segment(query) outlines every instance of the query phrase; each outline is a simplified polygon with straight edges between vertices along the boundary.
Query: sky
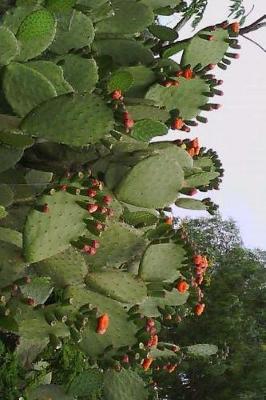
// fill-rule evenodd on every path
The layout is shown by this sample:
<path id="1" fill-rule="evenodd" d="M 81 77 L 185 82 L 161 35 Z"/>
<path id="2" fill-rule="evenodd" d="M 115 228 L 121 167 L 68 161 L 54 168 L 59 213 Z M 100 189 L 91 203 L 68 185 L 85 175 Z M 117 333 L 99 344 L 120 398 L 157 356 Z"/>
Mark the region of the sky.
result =
<path id="1" fill-rule="evenodd" d="M 240 38 L 241 47 L 239 60 L 234 60 L 226 72 L 218 68 L 214 70 L 218 79 L 224 79 L 224 84 L 220 88 L 225 93 L 223 97 L 213 98 L 223 106 L 220 110 L 207 113 L 209 124 L 201 124 L 197 127 L 192 129 L 190 134 L 180 134 L 180 138 L 190 137 L 191 138 L 198 137 L 202 146 L 216 150 L 222 162 L 225 173 L 219 191 L 210 191 L 202 194 L 201 198 L 211 197 L 214 202 L 218 204 L 223 217 L 232 217 L 238 224 L 245 246 L 249 248 L 259 247 L 266 250 L 266 130 L 265 126 L 266 114 L 266 54 L 256 46 L 244 38 Z M 221 22 L 227 18 L 230 0 L 210 0 L 203 20 L 196 30 L 217 22 Z M 248 25 L 266 13 L 266 0 L 245 0 L 244 4 L 248 12 L 255 3 L 255 7 L 243 26 Z M 266 26 L 258 31 L 248 34 L 250 38 L 254 39 L 266 49 Z M 175 208 L 174 212 L 177 216 L 186 217 L 209 216 L 206 212 L 188 211 L 180 208 Z M 180 40 L 191 36 L 192 30 L 188 25 L 180 31 Z M 170 26 L 175 22 L 172 16 L 170 20 L 161 22 Z M 178 56 L 174 60 L 179 61 Z"/>

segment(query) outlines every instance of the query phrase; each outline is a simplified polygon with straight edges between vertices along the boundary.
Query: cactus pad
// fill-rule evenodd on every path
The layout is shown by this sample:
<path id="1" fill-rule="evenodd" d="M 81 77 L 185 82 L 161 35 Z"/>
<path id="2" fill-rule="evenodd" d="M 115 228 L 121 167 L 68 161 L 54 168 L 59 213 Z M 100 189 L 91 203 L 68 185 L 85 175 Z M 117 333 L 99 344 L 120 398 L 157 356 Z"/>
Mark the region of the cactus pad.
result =
<path id="1" fill-rule="evenodd" d="M 0 172 L 4 171 L 12 167 L 19 161 L 23 154 L 23 149 L 8 147 L 10 146 L 1 145 L 0 143 Z"/>
<path id="2" fill-rule="evenodd" d="M 71 247 L 63 252 L 46 259 L 38 263 L 33 265 L 33 271 L 40 276 L 46 277 L 50 277 L 53 283 L 56 287 L 63 288 L 70 284 L 75 285 L 82 285 L 87 274 L 87 267 L 84 259 L 81 253 L 73 248 Z"/>
<path id="3" fill-rule="evenodd" d="M 218 352 L 218 348 L 216 345 L 206 344 L 195 344 L 197 345 L 192 345 L 187 347 L 187 351 L 189 355 L 197 357 L 208 357 L 217 353 Z"/>
<path id="4" fill-rule="evenodd" d="M 18 54 L 19 50 L 19 46 L 15 36 L 14 35 L 9 29 L 1 25 L 0 30 L 0 65 L 5 65 L 7 64 Z"/>
<path id="5" fill-rule="evenodd" d="M 213 32 L 213 30 L 204 29 L 198 32 L 189 42 L 184 51 L 181 61 L 181 65 L 185 66 L 189 64 L 193 67 L 200 63 L 203 67 L 210 64 L 216 64 L 221 61 L 228 48 L 229 45 L 227 41 L 225 41 L 229 39 L 229 34 L 227 29 L 220 28 L 216 28 Z M 203 37 L 211 36 L 213 40 L 208 40 Z"/>
<path id="6" fill-rule="evenodd" d="M 1 253 L 0 262 L 0 287 L 3 288 L 7 286 L 12 284 L 15 280 L 20 278 L 25 275 L 26 265 L 21 253 L 21 249 L 15 245 L 11 243 L 7 243 L 0 240 L 0 255 Z"/>
<path id="7" fill-rule="evenodd" d="M 182 77 L 178 78 L 179 85 L 177 86 L 166 87 L 162 85 L 156 84 L 150 88 L 146 95 L 146 98 L 154 101 L 157 105 L 161 107 L 165 106 L 168 111 L 179 110 L 180 116 L 183 119 L 191 119 L 199 114 L 199 108 L 207 103 L 207 97 L 203 93 L 209 92 L 209 86 L 204 80 L 197 76 L 193 79 L 188 80 Z"/>
<path id="8" fill-rule="evenodd" d="M 167 281 L 171 282 L 177 279 L 180 274 L 179 269 L 183 267 L 182 262 L 183 264 L 186 253 L 183 247 L 174 243 L 165 243 L 163 244 L 158 244 L 149 246 L 144 254 L 140 264 L 139 275 L 143 280 L 148 281 Z"/>
<path id="9" fill-rule="evenodd" d="M 143 65 L 139 65 L 135 66 L 132 66 L 127 68 L 123 68 L 123 71 L 129 72 L 132 76 L 133 77 L 133 81 L 132 85 L 126 94 L 127 96 L 128 97 L 142 98 L 145 94 L 150 85 L 156 81 L 156 75 L 155 73 L 152 69 L 147 67 Z"/>
<path id="10" fill-rule="evenodd" d="M 3 84 L 4 92 L 7 100 L 17 114 L 22 117 L 29 113 L 32 109 L 49 98 L 56 96 L 56 91 L 52 84 L 40 73 L 24 65 L 17 63 L 12 63 L 5 69 Z"/>
<path id="11" fill-rule="evenodd" d="M 101 98 L 95 95 L 85 94 L 86 95 L 70 94 L 66 94 L 53 99 L 42 104 L 38 107 L 23 120 L 21 126 L 22 130 L 32 135 L 44 137 L 52 141 L 62 143 L 78 146 L 96 142 L 111 130 L 114 122 L 112 112 L 105 104 Z M 52 119 L 53 124 L 49 123 Z"/>
<path id="12" fill-rule="evenodd" d="M 190 187 L 196 187 L 204 185 L 208 185 L 210 182 L 211 181 L 218 177 L 219 177 L 219 172 L 211 171 L 213 172 L 201 172 L 191 175 L 185 179 L 185 186 Z"/>
<path id="13" fill-rule="evenodd" d="M 20 61 L 23 61 L 34 58 L 43 52 L 52 42 L 55 36 L 56 30 L 56 21 L 53 15 L 47 10 L 44 9 L 35 11 L 26 17 L 21 24 L 16 35 L 21 47 L 19 56 L 16 58 Z"/>
<path id="14" fill-rule="evenodd" d="M 51 83 L 54 87 L 58 96 L 67 93 L 72 92 L 73 90 L 72 86 L 64 79 L 63 71 L 61 67 L 52 62 L 48 61 L 33 61 L 28 63 L 27 62 L 27 66 L 37 71 L 46 77 Z"/>
<path id="15" fill-rule="evenodd" d="M 22 236 L 20 232 L 13 230 L 14 229 L 0 227 L 0 241 L 1 241 L 13 244 L 18 247 L 21 248 L 22 246 Z"/>
<path id="16" fill-rule="evenodd" d="M 28 261 L 37 262 L 52 256 L 62 251 L 67 248 L 72 240 L 74 240 L 82 234 L 86 228 L 84 220 L 88 216 L 88 212 L 78 204 L 79 196 L 70 194 L 63 191 L 59 191 L 52 195 L 45 195 L 38 199 L 36 206 L 29 214 L 26 223 L 23 235 L 23 244 L 25 257 Z M 47 204 L 49 211 L 48 213 L 42 211 L 43 204 Z"/>
<path id="17" fill-rule="evenodd" d="M 76 92 L 82 93 L 85 92 L 90 92 L 94 89 L 96 84 L 98 80 L 98 68 L 96 63 L 94 59 L 84 58 L 78 55 L 74 54 L 66 54 L 68 55 L 61 56 L 56 59 L 57 64 L 61 66 L 64 72 L 64 76 L 66 80 L 70 83 Z"/>
<path id="18" fill-rule="evenodd" d="M 147 291 L 146 286 L 142 280 L 135 277 L 127 272 L 107 271 L 108 272 L 96 273 L 90 273 L 87 278 L 86 282 L 89 288 L 115 300 L 119 301 L 123 303 L 133 303 L 131 304 L 139 303 L 147 297 Z"/>
<path id="19" fill-rule="evenodd" d="M 105 375 L 104 382 L 104 398 L 107 400 L 125 400 L 123 399 L 132 400 L 147 400 L 149 396 L 149 392 L 145 387 L 145 383 L 135 371 L 123 369 L 119 372 L 112 370 L 107 371 Z"/>
<path id="20" fill-rule="evenodd" d="M 74 400 L 74 396 L 66 394 L 63 388 L 57 385 L 52 384 L 48 384 L 46 385 L 41 385 L 34 389 L 30 390 L 28 397 L 29 400 Z"/>
<path id="21" fill-rule="evenodd" d="M 139 306 L 139 312 L 146 316 L 151 317 L 157 317 L 161 315 L 160 311 L 159 311 L 158 307 L 163 308 L 166 306 L 178 306 L 182 305 L 186 303 L 189 295 L 188 292 L 182 294 L 180 293 L 175 289 L 174 288 L 171 292 L 167 291 L 165 292 L 165 296 L 160 298 L 161 297 L 149 297 L 145 300 Z"/>
<path id="22" fill-rule="evenodd" d="M 51 279 L 48 277 L 33 277 L 30 283 L 27 283 L 23 285 L 20 285 L 20 290 L 24 298 L 32 298 L 35 302 L 35 304 L 43 304 L 45 303 L 52 292 L 53 288 L 51 283 Z"/>
<path id="23" fill-rule="evenodd" d="M 167 134 L 168 130 L 168 127 L 164 124 L 158 121 L 155 121 L 151 119 L 145 119 L 136 122 L 133 129 L 131 134 L 133 138 L 134 138 L 141 141 L 149 142 L 153 137 Z"/>
<path id="24" fill-rule="evenodd" d="M 197 210 L 207 210 L 207 209 L 206 205 L 199 200 L 187 198 L 179 198 L 175 203 L 176 206 L 179 207 L 186 209 Z"/>
<path id="25" fill-rule="evenodd" d="M 167 152 L 160 152 L 160 154 L 149 157 L 140 162 L 135 166 L 133 167 L 122 181 L 116 191 L 117 196 L 120 201 L 142 207 L 151 208 L 159 208 L 171 204 L 175 199 L 183 181 L 183 172 L 177 160 L 173 160 L 172 164 L 167 157 Z"/>
<path id="26" fill-rule="evenodd" d="M 140 2 L 129 0 L 113 0 L 112 3 L 114 14 L 112 17 L 105 19 L 97 24 L 97 32 L 104 33 L 134 34 L 143 30 L 148 26 L 151 25 L 154 19 L 154 16 L 151 8 Z M 130 18 L 127 17 L 130 15 Z"/>
<path id="27" fill-rule="evenodd" d="M 58 21 L 57 29 L 54 41 L 53 42 L 49 49 L 53 52 L 57 54 L 63 54 L 67 52 L 72 49 L 79 49 L 90 45 L 94 39 L 94 30 L 92 22 L 90 18 L 82 13 L 77 11 L 72 11 L 68 13 L 61 15 Z"/>
<path id="28" fill-rule="evenodd" d="M 152 119 L 150 120 L 160 121 L 164 122 L 169 119 L 169 113 L 165 110 L 157 107 L 146 105 L 139 105 L 135 104 L 137 105 L 127 105 L 127 109 L 129 113 L 135 121 L 146 119 Z"/>
<path id="29" fill-rule="evenodd" d="M 134 79 L 131 73 L 125 70 L 120 70 L 122 71 L 117 71 L 112 74 L 107 84 L 107 88 L 110 93 L 116 90 L 120 90 L 123 92 L 127 91 L 132 85 Z"/>

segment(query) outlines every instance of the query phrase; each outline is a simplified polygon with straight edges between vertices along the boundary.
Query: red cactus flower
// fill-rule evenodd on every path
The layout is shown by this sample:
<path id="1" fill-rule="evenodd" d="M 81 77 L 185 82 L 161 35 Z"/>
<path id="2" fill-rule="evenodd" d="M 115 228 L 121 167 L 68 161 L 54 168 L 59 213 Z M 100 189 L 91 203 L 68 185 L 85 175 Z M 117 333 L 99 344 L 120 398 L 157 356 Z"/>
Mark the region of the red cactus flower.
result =
<path id="1" fill-rule="evenodd" d="M 113 100 L 120 100 L 120 99 L 122 100 L 123 98 L 121 90 L 116 90 L 112 92 L 111 96 Z"/>
<path id="2" fill-rule="evenodd" d="M 130 118 L 131 119 L 127 119 L 124 121 L 124 125 L 127 130 L 132 129 L 134 125 L 134 120 Z"/>
<path id="3" fill-rule="evenodd" d="M 240 29 L 240 25 L 239 22 L 235 21 L 237 22 L 234 22 L 231 24 L 229 26 L 234 33 L 239 33 Z"/>
<path id="4" fill-rule="evenodd" d="M 176 286 L 176 288 L 180 293 L 184 293 L 187 292 L 188 288 L 189 290 L 189 284 L 184 280 L 182 280 L 178 282 Z"/>
<path id="5" fill-rule="evenodd" d="M 105 334 L 105 333 L 107 330 L 108 329 L 110 320 L 108 314 L 104 313 L 106 314 L 104 314 L 98 318 L 98 321 L 97 328 L 96 332 L 101 335 Z"/>
<path id="6" fill-rule="evenodd" d="M 87 211 L 91 214 L 97 211 L 98 210 L 98 206 L 97 204 L 93 204 L 89 203 L 88 205 L 87 203 Z"/>
<path id="7" fill-rule="evenodd" d="M 154 360 L 153 358 L 147 358 L 143 360 L 142 365 L 143 369 L 146 371 L 149 369 Z"/>
<path id="8" fill-rule="evenodd" d="M 176 118 L 172 121 L 171 128 L 175 130 L 175 129 L 179 129 L 183 128 L 184 124 L 183 120 L 179 118 Z"/>
<path id="9" fill-rule="evenodd" d="M 205 308 L 205 304 L 203 303 L 197 303 L 195 307 L 194 311 L 197 316 L 199 316 L 203 313 Z"/>

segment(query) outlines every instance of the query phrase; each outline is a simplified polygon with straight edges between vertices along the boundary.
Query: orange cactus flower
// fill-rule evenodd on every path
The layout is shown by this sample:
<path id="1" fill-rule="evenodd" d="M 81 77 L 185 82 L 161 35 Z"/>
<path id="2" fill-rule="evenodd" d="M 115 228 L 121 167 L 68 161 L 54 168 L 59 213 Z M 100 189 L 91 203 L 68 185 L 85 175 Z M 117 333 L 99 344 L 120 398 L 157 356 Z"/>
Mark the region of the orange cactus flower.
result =
<path id="1" fill-rule="evenodd" d="M 109 322 L 110 320 L 108 314 L 104 314 L 98 318 L 97 331 L 98 334 L 103 335 L 107 330 L 109 326 Z"/>
<path id="2" fill-rule="evenodd" d="M 195 307 L 195 311 L 194 309 L 196 315 L 199 316 L 203 313 L 205 308 L 205 304 L 203 303 L 197 303 Z"/>
<path id="3" fill-rule="evenodd" d="M 182 76 L 186 79 L 191 79 L 193 76 L 193 70 L 191 68 L 187 68 L 183 71 Z"/>
<path id="4" fill-rule="evenodd" d="M 239 33 L 240 29 L 240 25 L 239 22 L 233 22 L 233 23 L 229 25 L 229 26 L 234 33 Z"/>
<path id="5" fill-rule="evenodd" d="M 175 119 L 174 119 L 172 123 L 171 128 L 175 130 L 176 129 L 181 129 L 184 125 L 184 123 L 182 119 L 178 118 L 177 118 Z"/>
<path id="6" fill-rule="evenodd" d="M 181 281 L 180 280 L 176 286 L 176 288 L 180 293 L 184 293 L 187 292 L 188 288 L 189 290 L 189 285 L 186 281 L 182 280 Z"/>
<path id="7" fill-rule="evenodd" d="M 145 371 L 147 371 L 150 367 L 154 360 L 153 358 L 147 358 L 142 362 L 142 366 Z"/>

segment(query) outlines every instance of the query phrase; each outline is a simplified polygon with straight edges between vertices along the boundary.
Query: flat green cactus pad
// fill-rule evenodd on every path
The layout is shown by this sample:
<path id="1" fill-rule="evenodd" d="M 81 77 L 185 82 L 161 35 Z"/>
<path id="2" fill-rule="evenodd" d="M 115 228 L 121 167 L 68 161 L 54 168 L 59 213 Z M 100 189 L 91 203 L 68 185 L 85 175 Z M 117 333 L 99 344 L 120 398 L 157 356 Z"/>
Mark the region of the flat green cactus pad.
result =
<path id="1" fill-rule="evenodd" d="M 53 52 L 57 54 L 63 54 L 67 53 L 70 49 L 79 49 L 89 45 L 93 42 L 94 38 L 94 28 L 92 22 L 90 18 L 84 14 L 78 11 L 74 10 L 68 13 L 60 15 L 60 19 L 58 21 L 57 29 L 54 41 L 53 42 L 49 49 Z"/>
<path id="2" fill-rule="evenodd" d="M 199 31 L 189 42 L 184 51 L 181 61 L 181 66 L 191 65 L 193 69 L 193 67 L 200 63 L 203 67 L 209 64 L 216 64 L 221 61 L 229 46 L 228 42 L 225 41 L 229 39 L 229 34 L 227 29 L 217 28 L 213 31 L 206 29 Z M 213 40 L 208 40 L 204 39 L 204 36 L 209 36 L 208 35 L 212 36 Z"/>
<path id="3" fill-rule="evenodd" d="M 186 303 L 189 295 L 188 292 L 182 294 L 175 289 L 174 288 L 171 292 L 167 291 L 166 293 L 165 291 L 165 297 L 162 298 L 158 297 L 149 297 L 145 300 L 139 306 L 139 312 L 146 316 L 151 317 L 157 317 L 161 315 L 158 309 L 158 307 L 163 308 L 166 306 L 177 306 L 182 305 Z"/>
<path id="4" fill-rule="evenodd" d="M 148 65 L 152 63 L 154 59 L 153 54 L 150 49 L 144 47 L 142 43 L 134 40 L 128 39 L 104 39 L 100 40 L 96 40 L 93 45 L 95 51 L 98 56 L 108 56 L 112 57 L 114 63 L 118 65 L 125 66 L 137 65 L 139 63 L 146 65 Z"/>
<path id="5" fill-rule="evenodd" d="M 210 172 L 206 171 L 208 172 L 202 172 L 191 175 L 185 179 L 185 186 L 190 187 L 196 187 L 204 185 L 208 185 L 210 182 L 211 181 L 216 178 L 220 176 L 219 172 L 215 172 L 215 171 Z"/>
<path id="6" fill-rule="evenodd" d="M 26 17 L 36 10 L 36 5 L 27 5 L 23 6 L 14 7 L 9 10 L 4 14 L 3 19 L 3 25 L 7 27 L 9 29 L 16 35 L 20 26 Z"/>
<path id="7" fill-rule="evenodd" d="M 29 213 L 23 234 L 23 245 L 25 258 L 29 261 L 34 262 L 40 261 L 58 253 L 69 247 L 71 241 L 76 239 L 83 233 L 86 228 L 84 220 L 88 216 L 88 212 L 78 204 L 80 197 L 63 191 L 59 191 L 52 195 L 45 195 L 38 199 L 34 209 Z M 43 213 L 42 208 L 46 203 L 50 211 Z"/>
<path id="8" fill-rule="evenodd" d="M 100 393 L 103 385 L 103 380 L 104 374 L 97 369 L 93 368 L 82 372 L 73 379 L 68 389 L 68 393 L 73 395 L 76 397 L 85 397 L 89 395 L 96 396 Z"/>
<path id="9" fill-rule="evenodd" d="M 147 400 L 149 396 L 149 392 L 145 387 L 145 383 L 135 371 L 122 369 L 120 372 L 110 370 L 105 373 L 104 384 L 104 398 L 107 400 L 137 400 Z"/>
<path id="10" fill-rule="evenodd" d="M 149 246 L 144 254 L 140 264 L 139 275 L 143 280 L 148 281 L 167 281 L 171 282 L 177 279 L 180 274 L 179 269 L 182 268 L 184 260 L 186 253 L 183 247 L 175 243 L 166 243 L 162 244 L 158 244 Z"/>
<path id="11" fill-rule="evenodd" d="M 103 33 L 107 33 L 132 34 L 143 31 L 146 27 L 152 24 L 154 19 L 154 15 L 150 7 L 140 2 L 129 0 L 113 0 L 112 3 L 113 9 L 115 14 L 112 17 L 105 19 L 97 24 L 97 32 Z"/>
<path id="12" fill-rule="evenodd" d="M 79 55 L 73 54 L 68 54 L 58 57 L 56 60 L 57 64 L 61 66 L 64 72 L 64 76 L 67 81 L 71 84 L 75 91 L 81 93 L 86 92 L 90 92 L 94 89 L 96 84 L 98 81 L 98 68 L 96 63 L 94 59 L 83 58 Z"/>
<path id="13" fill-rule="evenodd" d="M 160 152 L 160 154 L 146 158 L 133 167 L 119 185 L 116 191 L 117 196 L 120 201 L 142 207 L 151 208 L 159 208 L 171 204 L 175 199 L 179 190 L 182 186 L 184 174 L 177 160 L 171 158 L 171 163 L 167 156 L 167 152 Z"/>
<path id="14" fill-rule="evenodd" d="M 9 146 L 1 145 L 0 143 L 0 172 L 4 171 L 12 167 L 19 161 L 23 154 L 23 149 L 10 147 Z"/>
<path id="15" fill-rule="evenodd" d="M 154 24 L 149 27 L 149 31 L 156 37 L 163 41 L 168 41 L 172 42 L 178 38 L 178 35 L 176 31 L 170 27 Z"/>
<path id="16" fill-rule="evenodd" d="M 66 393 L 62 387 L 52 384 L 48 384 L 50 385 L 40 385 L 40 386 L 36 388 L 31 390 L 28 395 L 28 399 L 31 400 L 74 400 L 74 397 L 71 395 L 66 394 Z"/>
<path id="17" fill-rule="evenodd" d="M 116 90 L 121 90 L 122 92 L 126 92 L 132 85 L 134 80 L 132 75 L 129 71 L 125 70 L 121 70 L 121 71 L 118 70 L 113 73 L 108 81 L 107 86 L 108 92 L 112 92 Z"/>
<path id="18" fill-rule="evenodd" d="M 48 61 L 44 61 L 40 60 L 41 61 L 34 61 L 27 63 L 27 66 L 37 71 L 46 77 L 51 83 L 54 87 L 58 96 L 66 93 L 73 92 L 73 89 L 70 83 L 67 82 L 64 78 L 63 71 L 61 67 L 52 62 Z"/>
<path id="19" fill-rule="evenodd" d="M 178 5 L 181 1 L 182 0 L 164 0 L 163 5 L 161 0 L 143 0 L 144 3 L 149 5 L 155 10 L 159 9 L 160 8 L 169 6 L 173 8 L 174 7 Z"/>
<path id="20" fill-rule="evenodd" d="M 40 73 L 24 65 L 17 63 L 11 63 L 6 69 L 4 74 L 3 85 L 5 95 L 7 100 L 15 112 L 22 117 L 29 113 L 33 108 L 48 99 L 56 96 L 56 91 L 53 85 Z"/>
<path id="21" fill-rule="evenodd" d="M 154 101 L 157 105 L 161 107 L 165 106 L 168 111 L 179 110 L 180 116 L 183 119 L 189 119 L 193 118 L 199 114 L 199 107 L 204 105 L 207 103 L 208 99 L 203 93 L 209 92 L 209 85 L 202 79 L 197 76 L 194 78 L 189 80 L 182 77 L 178 77 L 179 86 L 166 87 L 162 85 L 156 84 L 150 88 L 146 95 L 146 98 Z"/>
<path id="22" fill-rule="evenodd" d="M 146 105 L 127 105 L 127 109 L 134 121 L 136 121 L 146 119 L 150 119 L 152 120 L 165 122 L 169 119 L 169 115 L 168 111 L 165 110 L 158 107 Z"/>
<path id="23" fill-rule="evenodd" d="M 160 350 L 156 348 L 152 348 L 150 352 L 150 356 L 154 359 L 160 359 L 160 360 L 172 358 L 176 358 L 179 356 L 173 351 L 168 349 Z"/>
<path id="24" fill-rule="evenodd" d="M 18 247 L 21 248 L 22 246 L 22 237 L 21 233 L 15 230 L 8 228 L 0 227 L 0 241 L 1 241 L 13 244 Z"/>
<path id="25" fill-rule="evenodd" d="M 0 287 L 3 288 L 7 286 L 12 284 L 15 280 L 25 276 L 26 265 L 23 259 L 21 249 L 15 245 L 11 243 L 0 241 Z"/>
<path id="26" fill-rule="evenodd" d="M 19 46 L 15 36 L 9 29 L 1 25 L 0 30 L 0 65 L 5 65 L 9 63 L 19 52 Z"/>
<path id="27" fill-rule="evenodd" d="M 132 66 L 127 68 L 123 68 L 123 71 L 127 71 L 131 74 L 133 78 L 133 82 L 130 88 L 127 92 L 126 95 L 130 97 L 134 97 L 139 98 L 143 97 L 150 85 L 154 83 L 156 80 L 156 76 L 155 72 L 151 69 L 143 65 L 138 65 L 136 66 Z"/>
<path id="28" fill-rule="evenodd" d="M 136 139 L 142 141 L 149 142 L 153 137 L 167 134 L 168 130 L 168 128 L 164 123 L 150 119 L 145 119 L 136 122 L 132 131 L 131 136 Z"/>
<path id="29" fill-rule="evenodd" d="M 112 344 L 116 348 L 123 346 L 136 344 L 136 339 L 135 334 L 137 329 L 134 323 L 128 320 L 128 315 L 123 306 L 118 302 L 95 292 L 83 288 L 73 287 L 69 287 L 66 291 L 66 297 L 75 299 L 73 307 L 77 309 L 83 305 L 89 303 L 93 306 L 98 308 L 98 314 L 101 315 L 105 313 L 109 314 L 110 322 L 109 327 L 104 335 L 100 335 L 96 333 L 97 322 L 96 319 L 90 320 L 82 335 L 83 338 L 80 344 L 81 349 L 87 354 L 93 357 L 103 353 L 106 347 Z"/>
<path id="30" fill-rule="evenodd" d="M 192 168 L 193 164 L 193 158 L 189 155 L 187 151 L 177 146 L 170 142 L 154 142 L 149 145 L 150 148 L 156 151 L 166 151 L 168 155 L 169 159 L 177 159 L 180 166 L 184 169 L 188 168 Z"/>
<path id="31" fill-rule="evenodd" d="M 45 303 L 52 292 L 53 288 L 50 277 L 33 277 L 30 283 L 22 285 L 20 285 L 20 290 L 22 294 L 25 298 L 30 298 L 34 299 L 36 305 L 37 304 L 43 304 Z"/>
<path id="32" fill-rule="evenodd" d="M 1 132 L 0 133 L 0 143 L 5 145 L 10 146 L 9 149 L 11 148 L 18 149 L 24 149 L 31 146 L 34 142 L 34 140 L 30 137 L 22 134 L 21 132 L 17 131 L 13 131 L 12 133 L 7 131 L 3 131 Z M 12 159 L 12 155 L 10 158 Z"/>
<path id="33" fill-rule="evenodd" d="M 93 265 L 94 267 L 101 268 L 106 266 L 117 267 L 142 252 L 146 245 L 145 239 L 141 236 L 141 232 L 122 223 L 113 222 L 109 224 L 107 228 L 98 239 L 100 243 L 100 247 L 95 256 L 88 256 L 88 261 L 89 265 Z"/>
<path id="34" fill-rule="evenodd" d="M 63 288 L 69 285 L 81 285 L 84 283 L 84 279 L 88 272 L 86 264 L 84 259 L 81 253 L 74 248 L 70 247 L 63 252 L 57 254 L 38 263 L 33 266 L 34 271 L 40 276 L 47 277 L 47 276 L 51 278 L 52 282 L 56 287 Z"/>
<path id="35" fill-rule="evenodd" d="M 208 357 L 217 353 L 218 352 L 218 348 L 216 345 L 206 344 L 195 344 L 197 345 L 192 345 L 187 347 L 187 351 L 189 355 L 197 357 Z"/>
<path id="36" fill-rule="evenodd" d="M 179 207 L 186 209 L 197 210 L 207 210 L 207 209 L 206 205 L 199 200 L 188 198 L 179 198 L 175 203 L 176 206 Z"/>
<path id="37" fill-rule="evenodd" d="M 112 111 L 106 105 L 99 96 L 87 94 L 82 95 L 74 94 L 66 94 L 50 100 L 42 104 L 38 107 L 23 120 L 21 126 L 22 130 L 32 135 L 37 136 L 44 137 L 54 142 L 64 143 L 76 146 L 81 146 L 90 143 L 94 143 L 98 141 L 112 129 L 114 123 Z"/>
<path id="38" fill-rule="evenodd" d="M 48 10 L 43 9 L 35 11 L 26 17 L 21 24 L 16 35 L 19 41 L 20 45 L 20 55 L 16 58 L 20 61 L 24 61 L 35 57 L 42 53 L 52 42 L 55 36 L 56 30 L 56 21 L 54 17 Z"/>
<path id="39" fill-rule="evenodd" d="M 155 215 L 157 214 L 149 211 L 151 210 L 138 210 L 137 208 L 135 209 L 139 211 L 131 211 L 127 208 L 126 208 L 123 214 L 123 220 L 128 224 L 136 227 L 141 226 L 148 226 L 156 224 L 158 221 L 158 215 Z"/>
<path id="40" fill-rule="evenodd" d="M 107 271 L 108 272 L 94 273 L 90 273 L 87 278 L 86 282 L 89 288 L 115 300 L 117 300 L 123 303 L 133 303 L 131 304 L 139 303 L 147 297 L 147 291 L 146 286 L 142 280 L 135 277 L 127 272 Z"/>
<path id="41" fill-rule="evenodd" d="M 10 186 L 6 184 L 2 183 L 0 183 L 0 205 L 7 207 L 11 205 L 14 199 L 14 194 Z"/>
<path id="42" fill-rule="evenodd" d="M 76 1 L 77 0 L 46 0 L 45 3 L 46 8 L 47 8 L 53 12 L 63 12 L 68 11 L 75 5 Z"/>

